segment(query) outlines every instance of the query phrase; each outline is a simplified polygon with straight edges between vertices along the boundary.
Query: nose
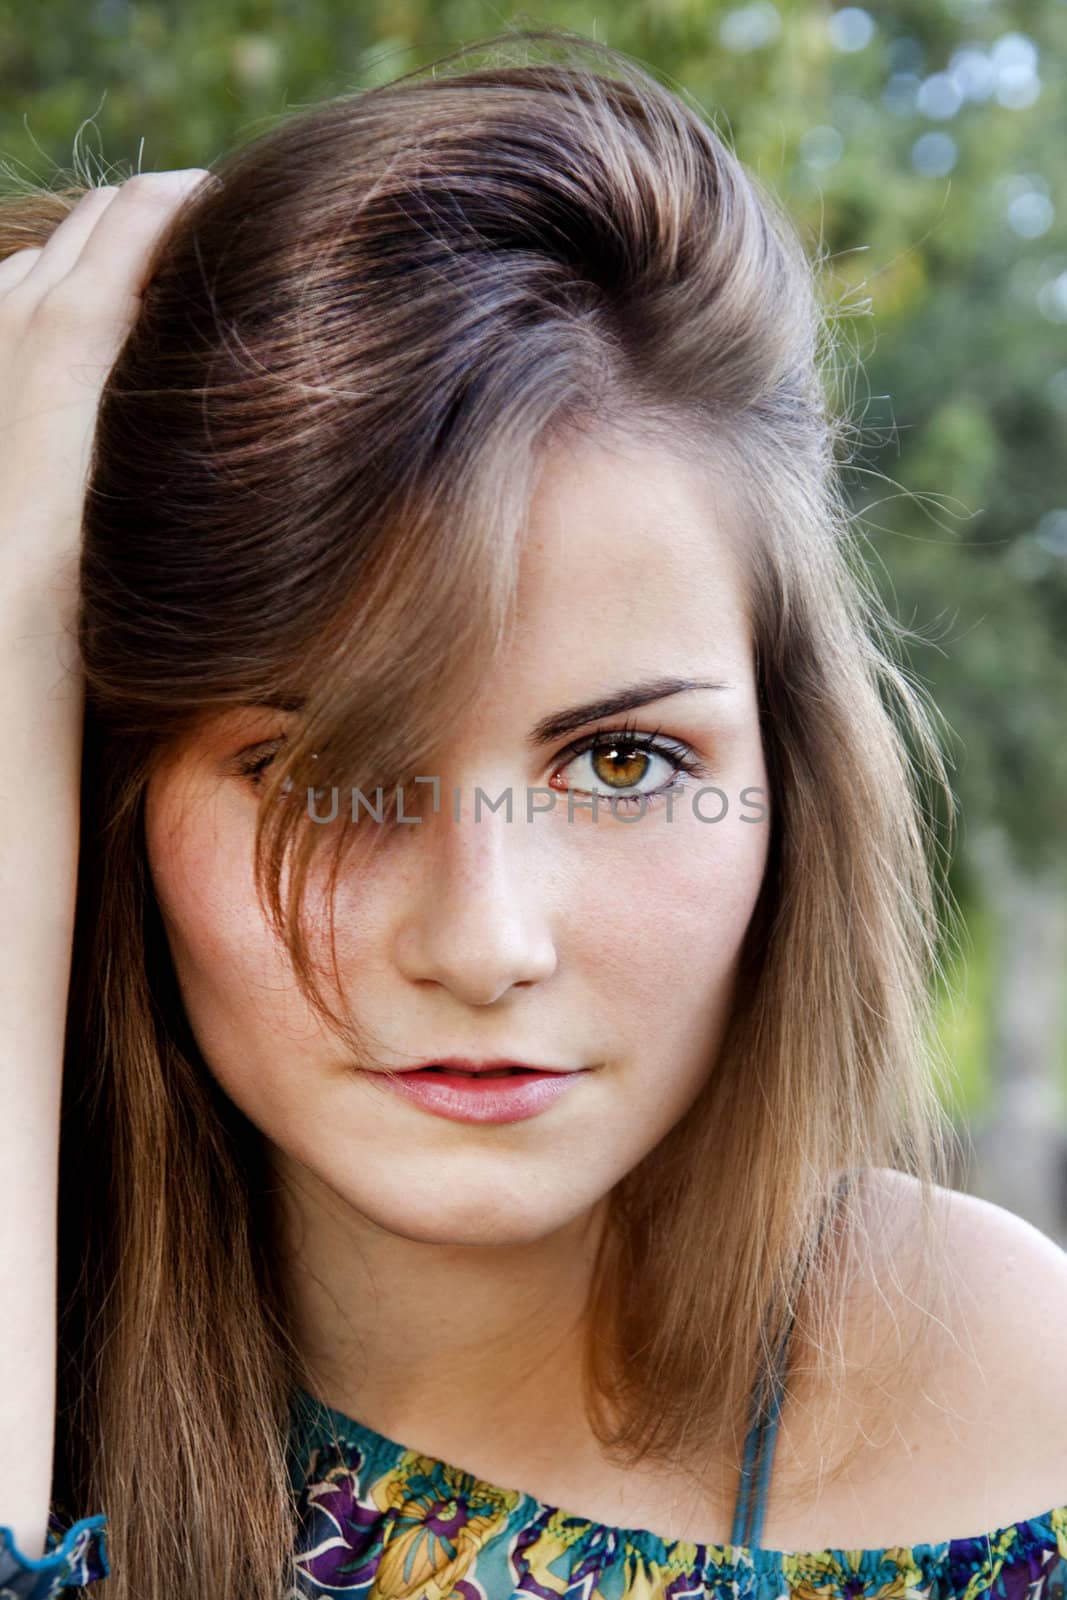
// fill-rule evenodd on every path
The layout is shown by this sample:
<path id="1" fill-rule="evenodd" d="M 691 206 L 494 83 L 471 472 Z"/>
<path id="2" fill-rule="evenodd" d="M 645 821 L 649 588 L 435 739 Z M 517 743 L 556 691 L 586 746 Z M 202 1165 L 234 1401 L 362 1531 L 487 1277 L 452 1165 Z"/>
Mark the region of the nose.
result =
<path id="1" fill-rule="evenodd" d="M 513 987 L 543 981 L 555 971 L 557 955 L 542 901 L 533 885 L 544 864 L 530 859 L 535 843 L 522 820 L 509 821 L 504 811 L 492 812 L 484 808 L 476 821 L 466 803 L 460 820 L 449 814 L 448 806 L 419 823 L 413 852 L 414 888 L 395 933 L 395 958 L 399 969 L 410 982 L 436 982 L 468 1005 L 488 1006 Z"/>

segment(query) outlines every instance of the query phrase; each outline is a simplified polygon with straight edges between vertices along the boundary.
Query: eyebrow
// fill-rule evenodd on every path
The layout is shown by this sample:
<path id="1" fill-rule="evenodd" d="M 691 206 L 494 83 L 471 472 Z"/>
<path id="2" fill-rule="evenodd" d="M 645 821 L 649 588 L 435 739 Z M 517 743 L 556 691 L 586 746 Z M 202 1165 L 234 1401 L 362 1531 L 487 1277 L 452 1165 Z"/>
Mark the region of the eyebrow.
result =
<path id="1" fill-rule="evenodd" d="M 551 743 L 591 722 L 620 714 L 684 692 L 706 690 L 723 691 L 736 688 L 732 682 L 667 676 L 637 682 L 591 700 L 550 714 L 537 722 L 527 736 L 526 742 L 532 748 Z M 257 704 L 286 712 L 300 713 L 306 703 L 304 699 L 268 695 Z"/>
<path id="2" fill-rule="evenodd" d="M 736 687 L 731 682 L 673 677 L 662 677 L 632 684 L 588 702 L 577 705 L 549 715 L 538 722 L 527 737 L 527 743 L 533 747 L 552 742 L 592 721 L 616 715 L 686 691 L 703 690 L 728 690 Z"/>

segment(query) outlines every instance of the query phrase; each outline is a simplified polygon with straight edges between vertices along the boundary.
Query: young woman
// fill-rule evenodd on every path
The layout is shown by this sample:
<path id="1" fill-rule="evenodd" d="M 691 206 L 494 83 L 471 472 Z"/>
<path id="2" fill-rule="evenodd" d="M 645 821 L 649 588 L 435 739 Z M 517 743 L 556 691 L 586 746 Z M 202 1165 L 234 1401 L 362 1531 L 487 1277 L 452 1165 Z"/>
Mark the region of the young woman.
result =
<path id="1" fill-rule="evenodd" d="M 39 1599 L 105 1579 L 115 1600 L 364 1595 L 368 1600 L 729 1595 L 1055 1595 L 1067 1576 L 1067 1257 L 1020 1218 L 952 1191 L 928 1010 L 940 912 L 922 782 L 945 783 L 930 720 L 855 555 L 837 471 L 849 421 L 829 414 L 819 375 L 834 342 L 813 269 L 783 213 L 698 115 L 627 58 L 563 34 L 519 33 L 520 61 L 447 63 L 299 114 L 205 172 L 140 175 L 116 186 L 10 196 L 0 219 L 2 852 L 0 1083 L 9 1297 L 0 1344 L 0 1593 Z"/>

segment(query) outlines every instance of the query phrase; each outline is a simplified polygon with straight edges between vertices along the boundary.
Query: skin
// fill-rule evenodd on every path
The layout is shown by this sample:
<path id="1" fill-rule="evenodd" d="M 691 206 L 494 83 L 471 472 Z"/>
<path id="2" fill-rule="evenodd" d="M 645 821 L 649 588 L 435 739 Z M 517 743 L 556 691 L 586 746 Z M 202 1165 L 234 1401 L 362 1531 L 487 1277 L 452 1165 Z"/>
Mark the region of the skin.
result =
<path id="1" fill-rule="evenodd" d="M 300 1340 L 322 1399 L 387 1434 L 490 1478 L 618 1522 L 688 1526 L 657 1478 L 606 1467 L 578 1405 L 581 1308 L 609 1192 L 688 1112 L 714 1065 L 733 999 L 737 958 L 765 871 L 769 817 L 750 631 L 725 501 L 663 449 L 582 441 L 546 457 L 531 508 L 516 631 L 507 658 L 450 744 L 441 794 L 464 796 L 458 823 L 449 801 L 340 885 L 335 919 L 344 997 L 395 1066 L 449 1055 L 514 1058 L 584 1071 L 562 1098 L 536 1116 L 506 1125 L 455 1123 L 408 1103 L 346 1059 L 306 1006 L 256 901 L 250 868 L 257 790 L 233 768 L 239 753 L 284 731 L 290 718 L 270 709 L 216 718 L 151 779 L 145 815 L 149 863 L 190 1022 L 209 1070 L 266 1138 L 279 1185 L 285 1259 Z M 574 737 L 624 724 L 685 746 L 704 772 L 676 794 L 669 823 L 663 802 L 631 821 L 612 817 L 609 759 L 559 754 Z M 640 680 L 668 674 L 722 682 L 587 725 L 534 752 L 526 735 L 542 717 Z M 669 759 L 631 760 L 621 781 L 650 795 L 675 775 Z M 694 814 L 692 791 L 713 783 L 728 796 L 728 815 L 712 824 Z M 556 810 L 524 822 L 525 787 L 557 788 Z M 516 818 L 472 807 L 477 785 L 491 796 L 512 785 Z M 579 803 L 568 821 L 566 788 L 603 796 L 597 821 Z M 716 817 L 722 802 L 709 795 L 702 815 Z M 759 788 L 764 810 L 738 797 Z"/>

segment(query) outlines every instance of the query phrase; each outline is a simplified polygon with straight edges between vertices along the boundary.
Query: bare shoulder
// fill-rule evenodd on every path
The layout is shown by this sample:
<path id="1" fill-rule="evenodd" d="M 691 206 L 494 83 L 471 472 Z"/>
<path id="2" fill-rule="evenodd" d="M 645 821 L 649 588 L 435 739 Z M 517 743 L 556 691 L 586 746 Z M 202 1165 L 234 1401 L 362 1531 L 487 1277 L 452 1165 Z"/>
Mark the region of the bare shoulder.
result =
<path id="1" fill-rule="evenodd" d="M 1067 1418 L 1067 1254 L 1057 1243 L 1021 1217 L 989 1201 L 936 1185 L 932 1197 L 949 1281 L 942 1282 L 941 1310 L 948 1322 L 936 1344 L 940 1359 L 947 1360 L 961 1382 L 965 1373 L 972 1370 L 1000 1405 L 1005 1422 L 1025 1400 L 1040 1401 L 1042 1415 L 1053 1416 L 1057 1396 L 1062 1396 L 1063 1418 Z M 918 1181 L 892 1169 L 875 1169 L 870 1175 L 872 1190 L 888 1216 L 897 1218 L 884 1235 L 906 1258 L 917 1246 L 920 1197 Z M 1060 1492 L 1067 1501 L 1067 1443 L 1062 1440 L 1050 1459 L 1060 1468 Z M 1037 1439 L 1030 1441 L 1030 1457 L 1038 1459 Z M 947 1352 L 958 1348 L 959 1362 L 953 1363 Z"/>
<path id="2" fill-rule="evenodd" d="M 846 1376 L 839 1388 L 803 1413 L 783 1414 L 775 1466 L 780 1512 L 775 1526 L 775 1495 L 772 1487 L 763 1542 L 780 1549 L 865 1548 L 928 1543 L 980 1534 L 1067 1504 L 1067 1252 L 1026 1221 L 1003 1208 L 964 1193 L 935 1185 L 928 1219 L 935 1244 L 933 1281 L 922 1295 L 913 1293 L 924 1260 L 922 1193 L 917 1180 L 888 1168 L 864 1172 L 860 1199 L 873 1233 L 869 1263 L 852 1290 L 840 1332 Z M 824 1463 L 828 1474 L 816 1498 L 791 1496 L 790 1485 L 818 1475 Z M 852 1457 L 839 1477 L 830 1472 L 833 1462 Z"/>

